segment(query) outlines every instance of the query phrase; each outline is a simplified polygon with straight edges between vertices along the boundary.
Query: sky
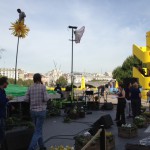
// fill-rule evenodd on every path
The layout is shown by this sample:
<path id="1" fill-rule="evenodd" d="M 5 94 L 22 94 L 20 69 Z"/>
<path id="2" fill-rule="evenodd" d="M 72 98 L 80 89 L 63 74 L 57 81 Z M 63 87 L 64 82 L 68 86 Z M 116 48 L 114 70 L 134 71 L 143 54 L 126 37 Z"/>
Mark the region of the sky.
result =
<path id="1" fill-rule="evenodd" d="M 11 22 L 15 22 L 18 18 L 17 8 L 19 8 L 26 13 L 25 23 L 30 29 L 28 36 L 24 39 L 20 40 L 18 60 L 18 68 L 26 70 L 24 71 L 45 73 L 55 68 L 54 61 L 57 68 L 60 68 L 64 72 L 70 72 L 71 68 L 71 43 L 69 40 L 71 37 L 71 30 L 67 28 L 70 24 L 79 28 L 85 25 L 85 32 L 79 44 L 74 44 L 74 71 L 85 72 L 92 72 L 90 73 L 98 72 L 100 73 L 113 71 L 113 69 L 119 65 L 121 65 L 125 58 L 132 54 L 132 45 L 136 44 L 141 46 L 145 46 L 146 36 L 146 32 L 150 30 L 150 0 L 12 0 L 0 0 L 0 48 L 5 49 L 0 60 L 0 67 L 14 68 L 17 43 L 17 38 L 12 35 L 9 29 Z"/>

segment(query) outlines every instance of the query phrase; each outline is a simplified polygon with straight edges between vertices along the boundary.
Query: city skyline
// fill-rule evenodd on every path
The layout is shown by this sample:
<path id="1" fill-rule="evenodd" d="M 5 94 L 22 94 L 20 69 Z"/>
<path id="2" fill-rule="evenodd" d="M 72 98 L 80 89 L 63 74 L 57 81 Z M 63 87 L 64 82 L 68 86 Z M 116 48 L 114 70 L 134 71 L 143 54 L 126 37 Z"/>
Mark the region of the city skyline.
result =
<path id="1" fill-rule="evenodd" d="M 15 1 L 1 0 L 0 10 L 1 14 L 5 14 L 0 18 L 1 25 L 0 27 L 1 39 L 0 48 L 4 48 L 6 51 L 2 55 L 2 59 L 0 59 L 0 67 L 13 68 L 15 64 L 16 43 L 17 39 L 12 36 L 9 28 L 11 24 L 10 23 L 15 21 L 18 17 L 16 10 L 17 8 L 21 8 L 27 15 L 25 22 L 30 29 L 29 36 L 25 39 L 20 41 L 18 64 L 18 68 L 23 68 L 30 71 L 44 73 L 55 68 L 53 63 L 55 60 L 60 67 L 61 64 L 61 70 L 69 73 L 71 66 L 71 42 L 68 41 L 71 37 L 71 31 L 67 29 L 68 25 L 75 25 L 79 28 L 84 25 L 86 29 L 80 44 L 74 44 L 74 70 L 81 72 L 92 72 L 90 73 L 99 72 L 109 72 L 119 65 L 121 65 L 125 58 L 132 54 L 132 44 L 137 43 L 140 45 L 145 45 L 145 34 L 149 29 L 149 5 L 150 1 L 146 0 L 143 2 L 139 0 L 128 1 L 114 1 L 108 0 L 104 1 L 100 0 L 100 1 L 95 0 L 94 2 L 89 0 L 85 1 L 73 1 L 71 2 L 66 0 L 62 1 L 58 0 L 52 1 L 45 0 L 44 2 L 37 0 L 36 2 L 27 0 L 13 0 Z M 143 7 L 142 11 L 139 10 Z"/>

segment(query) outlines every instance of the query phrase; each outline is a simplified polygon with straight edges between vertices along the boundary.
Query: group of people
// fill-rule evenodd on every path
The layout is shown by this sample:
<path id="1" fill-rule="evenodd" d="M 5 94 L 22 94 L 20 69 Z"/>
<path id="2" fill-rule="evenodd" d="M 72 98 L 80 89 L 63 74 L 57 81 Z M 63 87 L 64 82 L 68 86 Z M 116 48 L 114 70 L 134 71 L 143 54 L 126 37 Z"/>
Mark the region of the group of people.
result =
<path id="1" fill-rule="evenodd" d="M 116 117 L 115 121 L 119 122 L 121 124 L 125 124 L 126 122 L 126 115 L 127 113 L 129 117 L 131 117 L 135 118 L 135 117 L 140 115 L 141 111 L 141 92 L 139 88 L 139 86 L 137 82 L 136 82 L 132 84 L 130 83 L 128 84 L 126 88 L 124 88 L 122 84 L 119 85 L 118 90 L 117 96 L 118 98 L 117 109 L 116 113 Z M 125 111 L 126 110 L 129 112 L 125 113 Z"/>
<path id="2" fill-rule="evenodd" d="M 25 97 L 25 101 L 30 103 L 30 112 L 32 120 L 34 124 L 35 128 L 28 150 L 36 150 L 39 145 L 40 150 L 46 150 L 46 148 L 44 145 L 42 134 L 42 129 L 45 117 L 46 117 L 46 114 L 47 102 L 50 98 L 46 90 L 46 88 L 42 83 L 41 78 L 42 80 L 42 76 L 38 73 L 35 73 L 33 77 L 34 84 L 30 86 L 27 92 Z M 5 88 L 7 88 L 8 83 L 8 79 L 5 77 L 1 77 L 0 80 L 0 146 L 2 146 L 4 142 L 5 136 L 5 128 L 6 112 L 7 106 L 9 106 L 11 107 L 9 103 L 9 97 L 8 99 L 5 92 Z"/>

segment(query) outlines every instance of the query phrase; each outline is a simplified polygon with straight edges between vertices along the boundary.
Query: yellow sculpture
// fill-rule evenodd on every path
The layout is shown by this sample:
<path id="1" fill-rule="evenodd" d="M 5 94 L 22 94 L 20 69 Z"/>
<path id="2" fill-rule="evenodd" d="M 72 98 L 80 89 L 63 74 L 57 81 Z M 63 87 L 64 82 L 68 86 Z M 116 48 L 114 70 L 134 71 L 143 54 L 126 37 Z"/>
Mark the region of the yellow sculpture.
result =
<path id="1" fill-rule="evenodd" d="M 16 23 L 10 23 L 12 24 L 10 28 L 11 31 L 12 29 L 12 34 L 17 37 L 24 38 L 27 36 L 29 31 L 30 31 L 28 27 L 24 24 L 24 21 L 19 22 L 19 21 L 14 22 Z"/>
<path id="2" fill-rule="evenodd" d="M 85 78 L 86 77 L 82 76 L 81 83 L 81 90 L 84 90 L 85 88 Z"/>
<path id="3" fill-rule="evenodd" d="M 144 65 L 144 67 L 141 66 L 133 67 L 133 77 L 139 78 L 139 82 L 142 87 L 142 99 L 147 99 L 147 93 L 149 89 L 150 91 L 150 30 L 148 33 L 147 31 L 146 38 L 146 45 L 145 47 L 141 47 L 136 45 L 133 45 L 133 55 L 137 57 Z"/>
<path id="4" fill-rule="evenodd" d="M 28 34 L 29 30 L 30 31 L 28 27 L 24 24 L 25 19 L 24 19 L 26 16 L 24 12 L 22 11 L 20 10 L 22 9 L 17 9 L 17 11 L 19 14 L 19 18 L 15 23 L 11 23 L 10 31 L 11 30 L 12 30 L 12 34 L 17 37 L 18 37 L 17 46 L 16 56 L 15 71 L 15 83 L 13 84 L 16 84 L 17 80 L 16 82 L 17 76 L 17 65 L 18 55 L 19 43 L 19 39 L 21 38 L 25 38 Z"/>

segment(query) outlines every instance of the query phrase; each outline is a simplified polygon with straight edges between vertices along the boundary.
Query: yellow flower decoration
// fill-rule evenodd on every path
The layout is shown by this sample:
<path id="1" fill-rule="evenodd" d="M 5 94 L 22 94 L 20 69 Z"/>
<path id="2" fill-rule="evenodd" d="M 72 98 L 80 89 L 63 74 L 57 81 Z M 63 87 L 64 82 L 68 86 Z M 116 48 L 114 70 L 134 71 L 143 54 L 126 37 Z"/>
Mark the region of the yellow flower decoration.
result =
<path id="1" fill-rule="evenodd" d="M 31 30 L 24 24 L 24 21 L 19 22 L 19 21 L 14 22 L 16 23 L 10 23 L 12 24 L 10 30 L 12 30 L 12 34 L 15 36 L 19 37 L 24 38 L 29 34 L 27 33 Z"/>

